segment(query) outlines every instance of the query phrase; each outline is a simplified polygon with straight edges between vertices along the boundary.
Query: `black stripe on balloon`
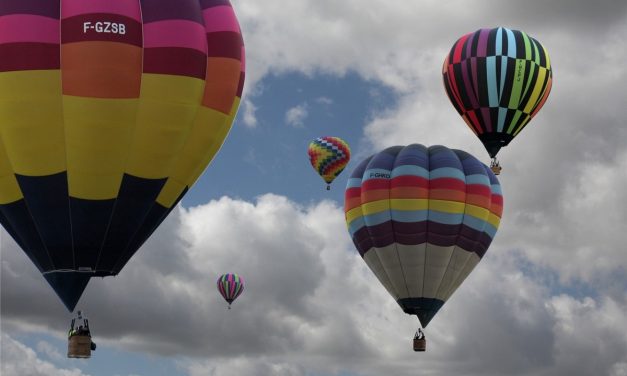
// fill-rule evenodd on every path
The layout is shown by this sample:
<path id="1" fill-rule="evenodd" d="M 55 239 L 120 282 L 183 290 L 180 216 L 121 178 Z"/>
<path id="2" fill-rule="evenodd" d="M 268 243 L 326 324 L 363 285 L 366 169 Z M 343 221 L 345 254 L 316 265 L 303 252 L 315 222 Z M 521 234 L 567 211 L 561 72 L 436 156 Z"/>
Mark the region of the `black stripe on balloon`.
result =
<path id="1" fill-rule="evenodd" d="M 124 255 L 128 246 L 136 232 L 140 229 L 165 183 L 168 178 L 156 179 L 146 179 L 124 174 L 118 195 L 116 199 L 112 215 L 108 226 L 106 235 L 95 268 L 100 272 L 112 271 L 114 267 Z"/>
<path id="2" fill-rule="evenodd" d="M 397 301 L 405 313 L 418 316 L 422 327 L 426 327 L 435 315 L 443 305 L 444 301 L 432 298 L 402 298 Z"/>
<path id="3" fill-rule="evenodd" d="M 187 193 L 188 189 L 187 186 L 169 209 L 156 202 L 153 204 L 140 227 L 128 244 L 125 250 L 118 259 L 116 264 L 112 267 L 111 272 L 114 275 L 118 274 L 130 259 L 136 252 L 154 232 L 158 227 L 178 204 L 182 198 Z"/>
<path id="4" fill-rule="evenodd" d="M 509 108 L 509 104 L 512 91 L 513 87 L 514 78 L 514 74 L 516 69 L 516 60 L 512 58 L 506 57 L 502 57 L 502 59 L 506 59 L 507 71 L 506 69 L 505 81 L 502 94 L 500 103 L 499 105 L 500 107 Z M 505 124 L 509 124 L 506 120 Z"/>
<path id="5" fill-rule="evenodd" d="M 13 238 L 29 258 L 41 272 L 52 270 L 54 267 L 37 230 L 24 200 L 22 199 L 14 202 L 0 205 L 0 220 L 2 224 L 7 231 Z"/>
<path id="6" fill-rule="evenodd" d="M 547 57 L 545 52 L 546 52 L 540 43 L 534 38 L 530 38 L 537 47 L 538 49 L 539 58 L 539 62 L 542 67 L 547 67 Z"/>
<path id="7" fill-rule="evenodd" d="M 76 267 L 94 271 L 100 250 L 104 241 L 107 228 L 109 223 L 115 200 L 114 199 L 100 200 L 89 200 L 70 197 L 71 217 L 73 233 L 73 245 L 76 258 Z"/>
<path id="8" fill-rule="evenodd" d="M 458 94 L 454 93 L 454 92 L 450 83 L 450 80 L 452 80 L 448 72 L 448 67 L 447 66 L 447 71 L 445 74 L 444 72 L 445 89 L 447 93 L 449 99 L 452 98 L 456 98 Z M 453 105 L 457 112 L 461 115 L 463 115 L 463 110 L 458 104 L 457 100 L 451 100 L 452 105 Z"/>
<path id="9" fill-rule="evenodd" d="M 501 76 L 502 72 L 502 60 L 507 58 L 506 57 L 500 56 L 496 56 L 495 59 L 496 80 L 496 84 L 498 96 L 498 98 L 502 98 L 501 82 L 502 82 Z"/>
<path id="10" fill-rule="evenodd" d="M 524 40 L 522 32 L 521 32 L 517 30 L 513 30 L 513 33 L 516 46 L 516 58 L 519 59 L 526 59 L 526 49 Z"/>
<path id="11" fill-rule="evenodd" d="M 464 109 L 473 108 L 469 98 L 467 91 L 463 82 L 462 65 L 465 61 L 460 62 L 462 63 L 454 64 L 453 69 L 454 76 L 453 79 L 457 84 L 457 90 L 462 101 Z"/>
<path id="12" fill-rule="evenodd" d="M 497 29 L 493 29 L 489 31 L 488 36 L 486 54 L 488 56 L 496 56 L 496 41 Z"/>
<path id="13" fill-rule="evenodd" d="M 485 253 L 491 241 L 489 235 L 465 225 L 447 225 L 431 221 L 409 222 L 388 221 L 375 226 L 370 226 L 370 232 L 365 226 L 356 231 L 353 237 L 353 241 L 362 256 L 373 247 L 382 248 L 390 245 L 396 242 L 405 245 L 416 245 L 426 243 L 442 247 L 458 246 L 468 251 L 472 251 L 482 258 Z M 377 237 L 371 236 L 372 233 L 378 233 L 385 228 L 385 232 L 389 228 L 393 228 L 394 233 L 387 233 L 383 236 Z M 481 242 L 481 246 L 476 247 L 474 242 Z M 457 233 L 464 235 L 458 237 Z"/>
<path id="14" fill-rule="evenodd" d="M 524 110 L 528 103 L 530 99 L 534 89 L 534 84 L 539 74 L 539 67 L 532 61 L 525 61 L 525 74 L 523 78 L 524 85 L 522 94 L 520 101 L 519 109 Z M 531 70 L 533 66 L 534 72 L 531 74 Z M 527 83 L 529 83 L 529 87 L 527 89 Z"/>
<path id="15" fill-rule="evenodd" d="M 72 269 L 76 266 L 71 244 L 71 238 L 70 215 L 68 203 L 67 175 L 65 171 L 57 174 L 42 176 L 27 176 L 16 174 L 16 178 L 22 192 L 27 209 L 35 226 L 55 269 Z"/>

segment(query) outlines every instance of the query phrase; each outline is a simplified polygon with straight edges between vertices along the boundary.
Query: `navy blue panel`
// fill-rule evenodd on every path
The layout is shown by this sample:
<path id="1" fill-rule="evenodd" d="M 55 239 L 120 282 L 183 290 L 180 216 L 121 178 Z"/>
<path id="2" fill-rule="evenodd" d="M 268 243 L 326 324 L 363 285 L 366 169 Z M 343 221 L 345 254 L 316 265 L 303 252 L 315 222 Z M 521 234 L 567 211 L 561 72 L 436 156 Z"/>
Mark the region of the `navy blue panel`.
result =
<path id="1" fill-rule="evenodd" d="M 91 273 L 69 272 L 53 272 L 44 274 L 45 278 L 57 294 L 69 311 L 73 311 L 84 290 L 86 287 L 92 274 Z"/>
<path id="2" fill-rule="evenodd" d="M 16 174 L 16 178 L 22 192 L 29 212 L 32 217 L 38 232 L 51 258 L 55 269 L 74 269 L 74 259 L 72 249 L 71 232 L 68 199 L 67 174 L 63 172 L 57 174 L 37 177 L 25 176 Z"/>
<path id="3" fill-rule="evenodd" d="M 140 228 L 155 202 L 167 179 L 143 179 L 125 174 L 123 178 L 119 193 L 115 204 L 114 211 L 96 269 L 102 272 L 107 271 L 111 271 L 120 258 L 127 252 L 127 248 L 133 237 Z"/>
<path id="4" fill-rule="evenodd" d="M 23 199 L 9 204 L 0 205 L 0 219 L 4 227 L 7 231 L 14 239 L 35 265 L 41 272 L 52 270 L 53 266 L 52 262 L 39 235 Z"/>
<path id="5" fill-rule="evenodd" d="M 189 188 L 186 187 L 171 207 L 167 208 L 155 202 L 145 219 L 143 224 L 137 232 L 132 240 L 129 244 L 125 253 L 118 261 L 113 270 L 113 274 L 117 274 L 143 244 L 153 233 L 163 221 L 178 204 L 182 198 L 187 192 Z"/>
<path id="6" fill-rule="evenodd" d="M 426 328 L 431 320 L 443 305 L 444 301 L 432 298 L 404 298 L 397 301 L 406 314 L 417 315 L 421 323 L 422 327 Z"/>
<path id="7" fill-rule="evenodd" d="M 70 201 L 74 251 L 76 259 L 76 269 L 83 268 L 87 268 L 95 270 L 100 250 L 104 242 L 106 232 L 112 215 L 115 199 L 103 200 L 88 200 L 71 197 Z"/>
<path id="8" fill-rule="evenodd" d="M 26 249 L 25 244 L 21 238 L 19 237 L 18 233 L 13 227 L 11 223 L 4 213 L 2 209 L 5 205 L 0 205 L 0 223 L 9 234 L 22 249 Z M 23 199 L 19 200 L 23 202 Z M 16 203 L 11 203 L 14 204 Z"/>

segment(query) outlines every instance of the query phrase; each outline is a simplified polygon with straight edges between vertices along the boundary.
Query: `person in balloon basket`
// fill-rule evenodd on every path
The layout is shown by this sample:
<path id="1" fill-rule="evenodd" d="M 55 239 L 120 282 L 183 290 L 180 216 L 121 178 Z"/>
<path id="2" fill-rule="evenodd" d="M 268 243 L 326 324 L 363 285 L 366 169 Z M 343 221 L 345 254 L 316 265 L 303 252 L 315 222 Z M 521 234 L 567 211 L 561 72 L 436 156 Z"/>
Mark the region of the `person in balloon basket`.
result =
<path id="1" fill-rule="evenodd" d="M 419 328 L 417 332 L 416 331 L 414 339 L 424 339 L 425 337 L 424 332 Z"/>
<path id="2" fill-rule="evenodd" d="M 91 341 L 90 347 L 92 351 L 95 351 L 97 346 L 91 339 L 91 335 L 87 318 L 82 318 L 82 312 L 78 310 L 78 320 L 83 320 L 83 325 L 81 325 L 77 328 L 74 327 L 75 321 L 77 319 L 72 319 L 71 327 L 68 333 L 68 339 L 75 335 L 88 336 Z"/>

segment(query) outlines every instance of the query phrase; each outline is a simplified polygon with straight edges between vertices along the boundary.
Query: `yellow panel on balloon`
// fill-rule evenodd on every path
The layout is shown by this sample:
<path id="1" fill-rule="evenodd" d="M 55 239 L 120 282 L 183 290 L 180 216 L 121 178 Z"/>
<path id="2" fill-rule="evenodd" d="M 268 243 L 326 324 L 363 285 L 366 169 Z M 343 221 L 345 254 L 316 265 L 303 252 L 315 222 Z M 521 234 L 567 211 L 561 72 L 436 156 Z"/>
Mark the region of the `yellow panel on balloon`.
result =
<path id="1" fill-rule="evenodd" d="M 232 126 L 239 107 L 240 101 L 240 97 L 235 97 L 229 114 L 226 120 L 219 128 L 217 127 L 212 139 L 211 143 L 207 146 L 204 157 L 200 164 L 198 164 L 196 169 L 191 178 L 189 185 L 193 185 L 211 162 L 222 146 Z M 204 111 L 200 111 L 199 115 L 205 112 Z"/>
<path id="2" fill-rule="evenodd" d="M 24 198 L 19 187 L 11 166 L 7 157 L 4 147 L 4 140 L 0 138 L 0 205 L 14 202 Z"/>
<path id="3" fill-rule="evenodd" d="M 28 176 L 45 176 L 65 171 L 64 134 L 61 107 L 61 87 L 60 72 L 56 70 L 42 70 L 40 71 L 27 71 L 3 72 L 0 76 L 0 115 L 2 127 L 2 138 L 6 148 L 7 156 L 15 173 Z"/>
<path id="4" fill-rule="evenodd" d="M 111 99 L 64 96 L 63 101 L 66 129 L 67 165 L 70 196 L 77 198 L 99 200 L 116 198 L 127 159 L 136 120 L 138 99 Z"/>
<path id="5" fill-rule="evenodd" d="M 152 179 L 166 178 L 170 174 L 173 164 L 181 150 L 188 135 L 201 102 L 204 85 L 204 81 L 190 77 L 180 76 L 146 74 L 142 81 L 141 97 L 137 117 L 137 125 L 135 129 L 128 162 L 127 173 L 137 177 Z"/>

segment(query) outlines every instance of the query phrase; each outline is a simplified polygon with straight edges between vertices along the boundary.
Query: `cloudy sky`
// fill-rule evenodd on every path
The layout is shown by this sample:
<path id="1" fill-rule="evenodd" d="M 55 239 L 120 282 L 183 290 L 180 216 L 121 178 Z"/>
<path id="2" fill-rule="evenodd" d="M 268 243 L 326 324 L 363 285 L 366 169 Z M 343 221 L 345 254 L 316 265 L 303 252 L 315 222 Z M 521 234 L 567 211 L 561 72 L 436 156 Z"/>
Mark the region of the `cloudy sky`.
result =
<path id="1" fill-rule="evenodd" d="M 627 105 L 627 2 L 612 0 L 497 1 L 435 0 L 233 0 L 247 46 L 247 80 L 244 100 L 234 127 L 213 164 L 172 214 L 117 277 L 91 281 L 78 305 L 88 313 L 98 348 L 89 361 L 65 359 L 68 313 L 30 261 L 2 229 L 1 240 L 1 375 L 67 376 L 230 375 L 350 376 L 387 375 L 627 375 L 627 189 L 627 133 L 622 112 Z M 546 105 L 523 132 L 500 154 L 505 207 L 500 229 L 484 259 L 428 326 L 428 352 L 414 354 L 410 341 L 417 326 L 416 318 L 404 314 L 356 253 L 344 225 L 343 189 L 350 172 L 361 158 L 388 146 L 415 142 L 463 149 L 488 162 L 488 155 L 454 110 L 442 88 L 441 67 L 445 54 L 458 37 L 479 28 L 498 26 L 523 30 L 543 43 L 553 62 L 554 86 Z M 310 140 L 321 135 L 341 136 L 353 147 L 353 160 L 329 193 L 307 162 L 306 147 Z M 229 311 L 215 288 L 215 279 L 223 272 L 239 272 L 247 281 L 246 290 Z"/>

